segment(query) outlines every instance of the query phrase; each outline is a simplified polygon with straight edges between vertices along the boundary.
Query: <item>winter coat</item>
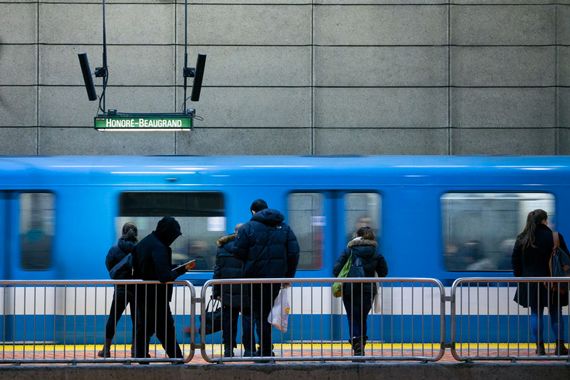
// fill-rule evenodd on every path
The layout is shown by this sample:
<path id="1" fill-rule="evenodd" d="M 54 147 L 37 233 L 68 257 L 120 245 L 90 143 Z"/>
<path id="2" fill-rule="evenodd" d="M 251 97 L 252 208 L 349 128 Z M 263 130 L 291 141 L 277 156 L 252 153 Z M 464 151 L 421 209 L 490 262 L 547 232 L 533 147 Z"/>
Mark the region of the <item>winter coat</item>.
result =
<path id="1" fill-rule="evenodd" d="M 216 264 L 214 268 L 213 279 L 238 279 L 243 277 L 243 261 L 234 256 L 235 249 L 235 241 L 237 234 L 224 236 L 217 240 L 217 247 Z M 241 290 L 246 289 L 245 285 L 234 285 L 215 285 L 213 291 L 213 296 L 216 297 L 222 296 L 222 304 L 233 307 L 239 307 L 243 300 L 244 304 L 249 304 L 249 293 Z"/>
<path id="2" fill-rule="evenodd" d="M 106 257 L 105 264 L 109 272 L 117 264 L 128 254 L 133 252 L 137 241 L 133 241 L 122 238 L 118 239 L 118 244 L 110 248 Z M 125 276 L 120 279 L 131 279 L 131 276 Z"/>
<path id="3" fill-rule="evenodd" d="M 288 225 L 283 222 L 284 217 L 279 211 L 272 209 L 264 209 L 254 214 L 249 222 L 245 223 L 238 231 L 236 242 L 236 256 L 244 262 L 244 278 L 293 278 L 295 274 L 299 259 L 299 246 L 296 236 Z"/>
<path id="4" fill-rule="evenodd" d="M 550 277 L 549 262 L 554 245 L 554 241 L 551 228 L 543 224 L 538 224 L 535 233 L 535 247 L 529 247 L 523 250 L 522 244 L 518 238 L 515 243 L 512 255 L 512 260 L 513 272 L 515 277 Z M 549 302 L 558 303 L 558 298 L 560 298 L 560 306 L 568 305 L 568 297 L 564 296 L 558 297 L 557 293 L 550 290 L 542 283 L 521 283 L 517 290 L 514 299 L 518 304 L 524 307 L 541 307 L 548 306 Z M 567 247 L 563 237 L 560 233 L 560 247 L 567 252 Z"/>
<path id="5" fill-rule="evenodd" d="M 134 278 L 138 279 L 164 282 L 169 282 L 173 281 L 186 271 L 183 267 L 175 271 L 172 269 L 175 267 L 172 263 L 172 251 L 170 246 L 177 237 L 181 235 L 179 223 L 173 218 L 164 218 L 157 224 L 157 229 L 149 234 L 136 245 L 133 260 L 134 274 Z M 169 285 L 168 290 L 168 299 L 170 300 L 173 286 Z"/>
<path id="6" fill-rule="evenodd" d="M 385 258 L 379 253 L 377 253 L 377 242 L 373 240 L 367 240 L 356 238 L 347 243 L 347 247 L 337 260 L 333 268 L 333 274 L 336 278 L 352 253 L 354 262 L 355 257 L 359 257 L 363 267 L 365 277 L 375 277 L 376 273 L 379 277 L 385 277 L 388 273 L 388 267 Z M 348 296 L 353 295 L 355 299 L 360 299 L 360 297 L 375 297 L 377 290 L 374 283 L 366 283 L 361 286 L 356 284 L 353 287 L 350 282 L 343 285 L 343 294 Z M 360 293 L 362 288 L 363 294 Z"/>

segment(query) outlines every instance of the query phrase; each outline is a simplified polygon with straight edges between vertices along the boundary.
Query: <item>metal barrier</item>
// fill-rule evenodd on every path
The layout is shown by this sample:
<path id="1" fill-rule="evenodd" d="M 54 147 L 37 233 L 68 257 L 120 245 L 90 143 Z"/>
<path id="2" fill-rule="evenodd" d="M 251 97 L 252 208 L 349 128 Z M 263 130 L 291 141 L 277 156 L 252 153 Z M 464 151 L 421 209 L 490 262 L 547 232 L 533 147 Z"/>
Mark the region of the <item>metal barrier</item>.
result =
<path id="1" fill-rule="evenodd" d="M 202 357 L 209 362 L 262 361 L 315 361 L 364 360 L 357 348 L 363 348 L 366 361 L 375 360 L 403 360 L 436 361 L 443 357 L 445 330 L 444 302 L 445 298 L 443 285 L 436 279 L 408 278 L 337 278 L 282 279 L 243 279 L 209 280 L 202 288 L 201 326 L 200 330 Z M 255 330 L 254 320 L 265 321 L 282 284 L 287 284 L 287 288 L 281 290 L 288 293 L 291 308 L 286 332 L 275 329 Z M 215 319 L 211 311 L 206 310 L 207 305 L 204 301 L 211 298 L 213 288 L 218 286 L 224 306 L 222 314 Z M 336 299 L 331 292 L 331 285 L 335 282 L 345 283 L 345 297 Z M 375 306 L 372 293 L 360 290 L 370 286 L 377 287 L 379 296 Z M 361 303 L 371 308 L 368 318 L 358 317 Z M 347 309 L 351 310 L 354 322 L 349 328 Z M 211 330 L 219 330 L 223 326 L 227 328 L 225 338 L 223 332 L 207 333 Z M 367 329 L 366 333 L 356 337 L 354 331 Z M 263 334 L 271 334 L 266 341 L 272 344 L 264 343 Z M 245 323 L 237 323 L 241 311 L 241 318 Z M 230 343 L 234 339 L 239 345 Z"/>
<path id="2" fill-rule="evenodd" d="M 176 339 L 181 345 L 182 357 L 172 359 L 165 356 L 154 341 L 143 334 L 151 349 L 143 356 L 134 359 L 131 351 L 131 339 L 136 339 L 133 335 L 133 324 L 142 323 L 137 312 L 133 316 L 128 306 L 122 317 L 118 313 L 111 317 L 109 328 L 116 330 L 107 354 L 98 355 L 99 351 L 105 349 L 101 343 L 105 341 L 106 327 L 112 303 L 130 301 L 142 310 L 144 321 L 158 321 L 169 316 L 152 316 L 149 311 L 160 309 L 159 302 L 146 306 L 139 303 L 141 291 L 154 300 L 167 299 L 172 288 L 171 306 L 174 322 L 179 326 L 193 325 L 195 313 L 195 291 L 193 285 L 186 281 L 178 281 L 166 286 L 157 282 L 126 280 L 119 281 L 103 280 L 83 280 L 65 281 L 0 281 L 0 328 L 0 338 L 1 344 L 0 363 L 43 363 L 116 362 L 128 363 L 135 361 L 143 363 L 156 362 L 188 362 L 193 359 L 194 349 L 191 343 L 194 336 L 186 336 L 180 327 L 177 332 Z M 167 332 L 158 331 L 158 335 L 168 336 Z M 151 327 L 151 331 L 156 330 L 160 322 Z"/>
<path id="3" fill-rule="evenodd" d="M 568 288 L 570 282 L 569 278 L 543 277 L 533 277 L 519 278 L 462 278 L 455 281 L 451 290 L 451 353 L 456 360 L 463 361 L 486 360 L 570 360 L 568 354 L 562 355 L 555 351 L 556 341 L 563 340 L 568 343 L 570 332 L 568 307 L 561 307 L 559 316 L 555 311 L 560 304 L 568 304 L 569 296 L 567 291 L 564 295 L 553 288 Z M 530 307 L 524 308 L 514 301 L 516 293 L 521 297 L 521 302 L 526 305 L 543 304 L 550 309 L 544 319 L 533 318 Z M 544 342 L 545 352 L 540 352 L 532 332 L 534 323 L 544 334 L 537 339 Z M 556 319 L 563 322 L 556 324 Z"/>
<path id="4" fill-rule="evenodd" d="M 55 281 L 0 281 L 0 363 L 110 363 L 191 362 L 198 341 L 202 358 L 208 362 L 369 361 L 438 361 L 443 357 L 446 347 L 450 347 L 453 358 L 459 361 L 494 360 L 570 360 L 570 355 L 555 352 L 557 340 L 570 341 L 569 307 L 563 306 L 560 313 L 548 311 L 544 319 L 534 318 L 529 308 L 524 308 L 513 301 L 515 294 L 526 294 L 526 304 L 533 298 L 556 311 L 554 306 L 569 303 L 570 295 L 552 289 L 567 289 L 570 285 L 569 278 L 464 278 L 456 280 L 448 298 L 439 280 L 418 278 L 350 278 L 240 279 L 210 280 L 201 288 L 201 297 L 196 299 L 195 288 L 187 280 L 165 285 L 157 282 L 97 280 Z M 149 356 L 130 353 L 133 334 L 131 318 L 140 325 L 141 312 L 151 333 L 160 328 L 156 321 L 168 318 L 167 309 L 158 307 L 168 296 L 173 288 L 170 304 L 176 328 L 176 340 L 183 351 L 180 357 L 169 358 L 156 339 L 150 341 Z M 256 329 L 266 318 L 281 290 L 289 296 L 288 329 Z M 132 299 L 140 310 L 133 316 L 128 307 L 120 321 L 117 315 L 109 317 L 111 304 L 129 287 L 135 287 Z M 107 321 L 116 328 L 108 355 L 97 356 L 105 341 Z M 223 303 L 217 318 L 207 307 L 215 286 Z M 544 354 L 538 350 L 532 333 L 535 320 L 538 327 L 543 327 Z M 343 297 L 334 297 L 330 287 L 335 282 L 343 283 Z M 196 303 L 200 303 L 200 329 L 196 323 Z M 448 318 L 451 326 L 449 341 L 445 339 Z M 159 331 L 158 336 L 165 337 L 168 348 L 169 333 Z M 360 313 L 361 306 L 370 311 L 366 318 Z M 532 288 L 542 288 L 544 293 L 533 293 Z M 373 291 L 364 289 L 377 289 L 378 296 L 373 298 Z M 156 309 L 165 314 L 151 316 Z M 447 300 L 451 306 L 446 312 Z"/>

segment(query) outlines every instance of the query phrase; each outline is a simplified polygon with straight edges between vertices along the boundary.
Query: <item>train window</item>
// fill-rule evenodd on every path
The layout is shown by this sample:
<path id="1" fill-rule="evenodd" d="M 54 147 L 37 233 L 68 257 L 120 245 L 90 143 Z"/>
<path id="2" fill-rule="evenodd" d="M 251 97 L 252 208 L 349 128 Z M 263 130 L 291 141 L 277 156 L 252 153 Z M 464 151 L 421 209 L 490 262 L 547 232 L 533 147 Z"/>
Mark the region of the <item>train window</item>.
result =
<path id="1" fill-rule="evenodd" d="M 50 193 L 20 193 L 19 198 L 20 209 L 19 218 L 19 234 L 21 267 L 26 270 L 45 270 L 50 268 L 52 263 L 52 245 L 54 233 L 54 195 Z"/>
<path id="2" fill-rule="evenodd" d="M 379 236 L 380 229 L 379 218 L 381 207 L 381 199 L 379 194 L 375 193 L 347 193 L 344 198 L 345 208 L 345 219 L 346 243 L 354 237 L 357 230 L 363 226 L 369 226 L 374 230 L 377 240 L 380 240 Z"/>
<path id="3" fill-rule="evenodd" d="M 512 251 L 516 237 L 524 227 L 528 212 L 538 208 L 546 210 L 549 216 L 549 221 L 554 221 L 554 198 L 551 194 L 541 193 L 447 193 L 442 198 L 443 236 L 445 244 L 443 256 L 446 269 L 450 271 L 512 271 L 511 260 Z"/>
<path id="4" fill-rule="evenodd" d="M 298 269 L 308 270 L 313 269 L 321 269 L 322 265 L 323 237 L 324 216 L 323 211 L 323 195 L 318 193 L 293 193 L 289 195 L 288 204 L 288 222 L 297 237 L 301 249 Z"/>
<path id="5" fill-rule="evenodd" d="M 216 254 L 216 241 L 226 230 L 226 224 L 223 195 L 221 193 L 207 192 L 203 193 L 191 192 L 125 192 L 120 195 L 120 211 L 119 216 L 116 220 L 116 230 L 119 235 L 124 222 L 132 222 L 137 225 L 140 240 L 155 229 L 158 221 L 164 216 L 174 216 L 181 225 L 182 235 L 172 245 L 172 261 L 176 264 L 182 263 L 190 259 L 196 259 L 197 263 L 196 270 L 213 270 Z"/>

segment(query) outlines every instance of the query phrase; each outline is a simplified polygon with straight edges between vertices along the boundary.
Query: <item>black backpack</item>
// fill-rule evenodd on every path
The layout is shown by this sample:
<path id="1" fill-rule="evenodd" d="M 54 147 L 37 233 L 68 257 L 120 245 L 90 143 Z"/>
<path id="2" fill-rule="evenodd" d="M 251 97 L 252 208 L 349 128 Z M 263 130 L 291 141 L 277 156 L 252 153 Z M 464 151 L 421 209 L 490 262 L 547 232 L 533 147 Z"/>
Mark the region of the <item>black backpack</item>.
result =
<path id="1" fill-rule="evenodd" d="M 351 253 L 352 257 L 352 263 L 348 273 L 347 277 L 366 277 L 365 274 L 361 258 L 357 255 Z"/>

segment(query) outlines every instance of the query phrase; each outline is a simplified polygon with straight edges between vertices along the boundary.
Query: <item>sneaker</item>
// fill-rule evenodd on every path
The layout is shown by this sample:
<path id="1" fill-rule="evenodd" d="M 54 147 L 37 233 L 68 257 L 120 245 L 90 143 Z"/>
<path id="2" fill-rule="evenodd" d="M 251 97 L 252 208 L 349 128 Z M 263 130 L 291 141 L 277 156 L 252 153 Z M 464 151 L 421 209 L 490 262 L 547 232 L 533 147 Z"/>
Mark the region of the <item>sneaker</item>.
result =
<path id="1" fill-rule="evenodd" d="M 275 357 L 275 356 L 274 352 L 264 353 L 258 350 L 252 355 L 255 357 Z M 267 359 L 264 359 L 260 360 L 255 360 L 255 362 L 260 363 L 268 363 L 272 361 L 273 360 Z"/>
<path id="2" fill-rule="evenodd" d="M 255 352 L 254 352 L 250 350 L 244 350 L 243 353 L 243 357 L 251 357 L 255 356 Z"/>

